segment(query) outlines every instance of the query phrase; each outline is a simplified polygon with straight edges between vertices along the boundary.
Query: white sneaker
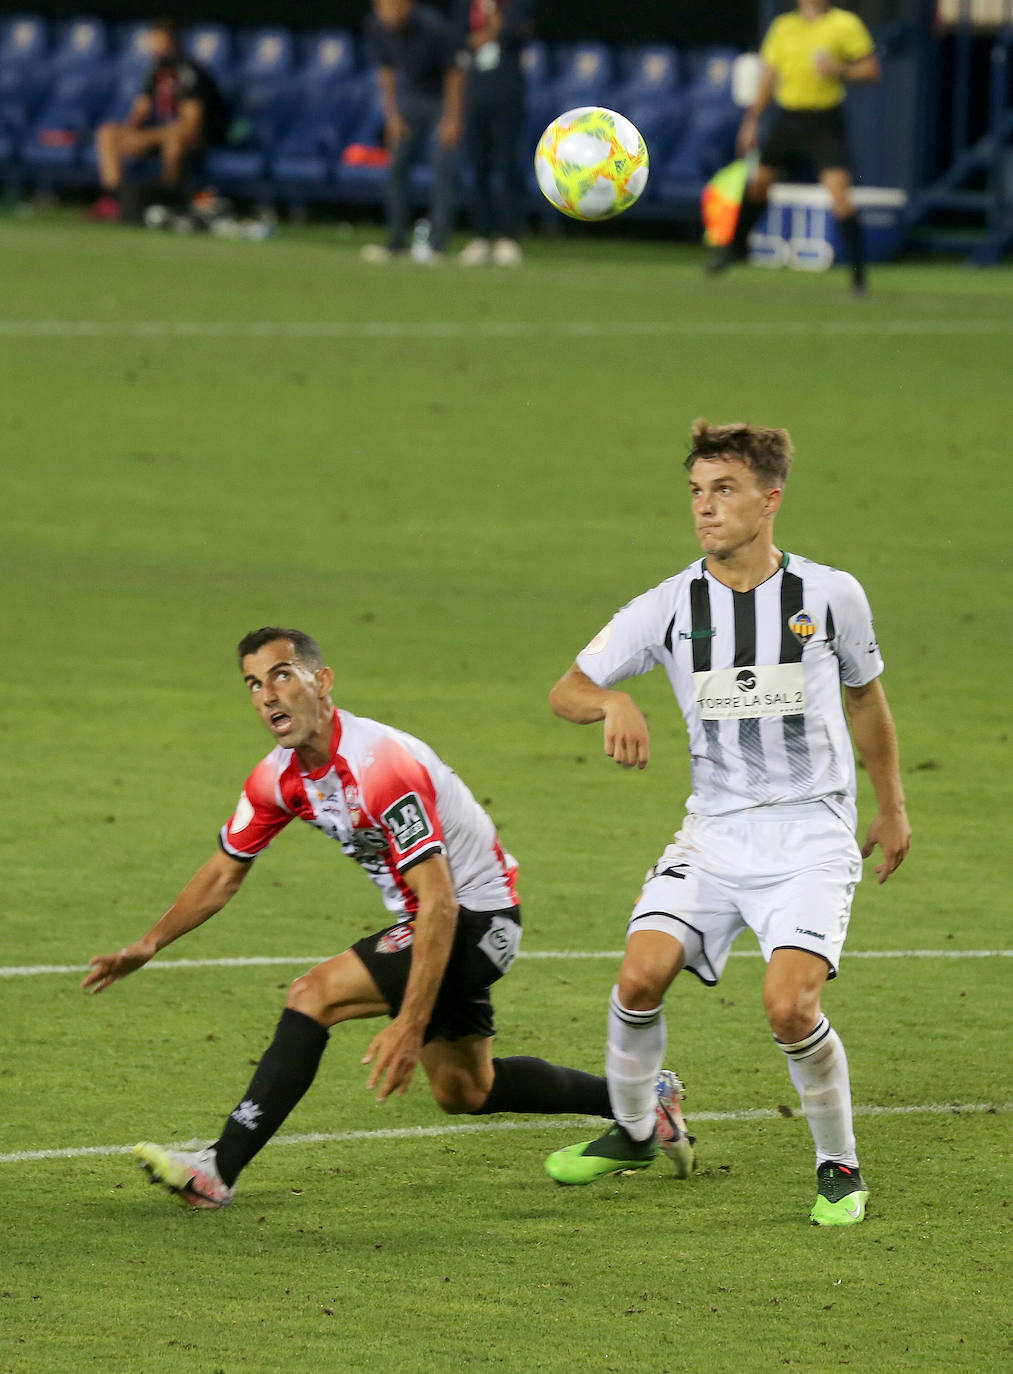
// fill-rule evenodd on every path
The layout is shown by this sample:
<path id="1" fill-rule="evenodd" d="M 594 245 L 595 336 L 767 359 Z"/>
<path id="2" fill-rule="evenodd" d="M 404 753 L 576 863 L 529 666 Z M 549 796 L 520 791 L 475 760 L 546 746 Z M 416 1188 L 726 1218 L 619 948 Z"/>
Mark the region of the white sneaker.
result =
<path id="1" fill-rule="evenodd" d="M 236 1188 L 227 1186 L 218 1174 L 215 1151 L 211 1146 L 194 1152 L 168 1150 L 151 1142 L 141 1142 L 134 1146 L 132 1152 L 153 1183 L 160 1184 L 179 1196 L 193 1209 L 218 1209 L 229 1206 L 233 1200 Z"/>
<path id="2" fill-rule="evenodd" d="M 490 261 L 491 253 L 491 245 L 488 239 L 482 238 L 474 238 L 459 252 L 458 259 L 460 265 L 467 267 L 485 265 Z"/>
<path id="3" fill-rule="evenodd" d="M 492 260 L 495 265 L 506 267 L 519 267 L 523 261 L 523 252 L 520 245 L 515 239 L 500 238 L 494 243 L 492 251 Z"/>
<path id="4" fill-rule="evenodd" d="M 443 256 L 442 252 L 435 250 L 428 242 L 412 243 L 410 254 L 412 261 L 419 265 L 428 266 L 438 265 L 442 260 Z"/>
<path id="5" fill-rule="evenodd" d="M 386 264 L 393 260 L 394 255 L 389 248 L 384 245 L 375 243 L 366 243 L 361 250 L 361 257 L 363 261 L 375 265 Z"/>
<path id="6" fill-rule="evenodd" d="M 685 1096 L 685 1086 L 673 1071 L 662 1070 L 656 1079 L 655 1088 L 657 1097 L 656 1116 L 656 1137 L 661 1148 L 671 1161 L 677 1177 L 684 1179 L 690 1176 L 696 1166 L 695 1138 L 689 1134 L 680 1103 Z"/>

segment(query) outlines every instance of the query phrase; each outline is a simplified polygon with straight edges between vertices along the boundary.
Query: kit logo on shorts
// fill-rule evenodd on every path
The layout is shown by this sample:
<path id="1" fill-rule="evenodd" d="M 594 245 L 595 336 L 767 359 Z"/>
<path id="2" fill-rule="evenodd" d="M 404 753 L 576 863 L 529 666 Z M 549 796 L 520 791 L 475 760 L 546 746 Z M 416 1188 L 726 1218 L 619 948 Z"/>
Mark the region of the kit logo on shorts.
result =
<path id="1" fill-rule="evenodd" d="M 419 842 L 433 834 L 433 827 L 417 794 L 412 792 L 404 795 L 382 813 L 382 820 L 391 832 L 395 847 L 399 853 L 405 854 Z"/>
<path id="2" fill-rule="evenodd" d="M 412 924 L 401 924 L 383 933 L 378 939 L 375 947 L 377 953 L 388 954 L 394 954 L 409 947 L 413 943 L 414 933 Z"/>
<path id="3" fill-rule="evenodd" d="M 816 623 L 803 609 L 788 620 L 788 627 L 798 640 L 803 644 L 814 635 L 818 627 Z"/>

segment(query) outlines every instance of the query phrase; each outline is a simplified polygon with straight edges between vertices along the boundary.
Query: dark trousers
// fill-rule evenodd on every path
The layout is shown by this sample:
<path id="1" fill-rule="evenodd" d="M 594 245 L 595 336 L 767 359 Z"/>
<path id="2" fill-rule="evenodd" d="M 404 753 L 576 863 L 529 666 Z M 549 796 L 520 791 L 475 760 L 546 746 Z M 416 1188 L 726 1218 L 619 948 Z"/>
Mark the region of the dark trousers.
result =
<path id="1" fill-rule="evenodd" d="M 400 100 L 400 110 L 407 127 L 405 135 L 394 149 L 386 186 L 385 203 L 389 248 L 395 252 L 403 251 L 407 245 L 411 213 L 410 177 L 413 166 L 418 162 L 443 111 L 442 98 L 411 96 Z M 453 226 L 457 161 L 457 149 L 436 142 L 433 147 L 431 168 L 433 177 L 429 201 L 430 245 L 436 252 L 445 250 Z"/>
<path id="2" fill-rule="evenodd" d="M 468 151 L 474 174 L 474 186 L 472 208 L 472 233 L 479 238 L 518 238 L 525 195 L 525 180 L 520 158 L 520 140 L 524 130 L 524 108 L 523 87 L 505 89 L 494 93 L 470 93 L 466 110 L 466 131 Z"/>

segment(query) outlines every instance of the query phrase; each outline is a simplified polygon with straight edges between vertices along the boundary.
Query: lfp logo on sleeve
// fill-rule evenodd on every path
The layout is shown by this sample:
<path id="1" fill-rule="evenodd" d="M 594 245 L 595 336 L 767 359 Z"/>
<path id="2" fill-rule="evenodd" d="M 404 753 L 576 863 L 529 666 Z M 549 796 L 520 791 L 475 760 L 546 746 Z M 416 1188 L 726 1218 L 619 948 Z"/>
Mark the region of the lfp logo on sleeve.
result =
<path id="1" fill-rule="evenodd" d="M 402 854 L 406 853 L 420 841 L 433 834 L 433 827 L 417 794 L 413 792 L 404 795 L 382 813 L 382 820 L 391 832 L 396 849 Z"/>

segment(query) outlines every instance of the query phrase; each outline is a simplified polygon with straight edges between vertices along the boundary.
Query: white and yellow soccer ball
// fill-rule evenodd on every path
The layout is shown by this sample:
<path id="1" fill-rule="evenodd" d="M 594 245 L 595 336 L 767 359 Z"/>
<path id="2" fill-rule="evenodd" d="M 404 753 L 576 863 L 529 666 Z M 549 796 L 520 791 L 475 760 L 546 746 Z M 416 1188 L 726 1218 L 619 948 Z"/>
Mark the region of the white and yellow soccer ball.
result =
<path id="1" fill-rule="evenodd" d="M 535 169 L 539 187 L 547 199 L 562 213 L 579 220 L 594 221 L 610 218 L 629 208 L 643 192 L 648 176 L 649 158 L 645 141 L 632 122 L 619 113 L 604 108 L 588 106 L 571 110 L 559 116 L 546 128 L 535 149 Z"/>

